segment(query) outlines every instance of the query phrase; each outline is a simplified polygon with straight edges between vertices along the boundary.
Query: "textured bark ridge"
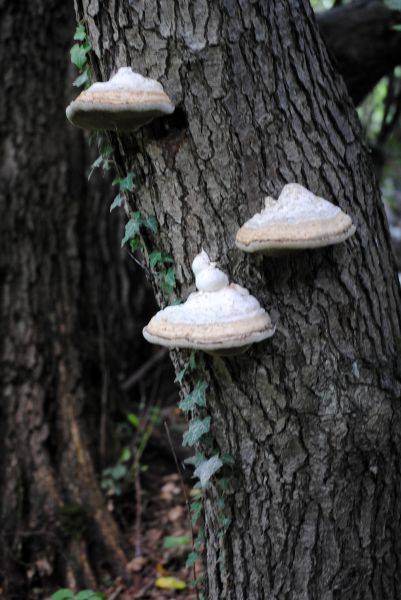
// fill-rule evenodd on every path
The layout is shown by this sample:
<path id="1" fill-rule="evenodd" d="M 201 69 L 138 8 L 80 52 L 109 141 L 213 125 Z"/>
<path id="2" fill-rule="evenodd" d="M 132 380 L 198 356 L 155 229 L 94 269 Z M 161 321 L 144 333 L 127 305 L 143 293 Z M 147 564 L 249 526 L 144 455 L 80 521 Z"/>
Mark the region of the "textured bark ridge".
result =
<path id="1" fill-rule="evenodd" d="M 212 600 L 307 600 L 396 600 L 401 595 L 400 450 L 399 374 L 400 298 L 383 208 L 357 118 L 342 81 L 331 67 L 308 2 L 231 0 L 189 2 L 76 0 L 77 14 L 87 20 L 94 49 L 94 65 L 99 79 L 106 79 L 118 66 L 129 65 L 141 73 L 160 80 L 178 108 L 176 115 L 148 127 L 135 137 L 116 138 L 122 168 L 134 168 L 141 181 L 135 204 L 144 214 L 155 213 L 162 229 L 156 245 L 174 254 L 181 294 L 184 298 L 193 285 L 189 262 L 202 247 L 268 308 L 278 327 L 274 337 L 235 359 L 207 359 L 210 386 L 208 400 L 217 445 L 236 459 L 228 500 L 233 524 L 219 542 L 216 506 L 209 491 L 206 506 L 208 597 Z M 285 182 L 302 182 L 315 193 L 340 205 L 355 220 L 357 234 L 343 245 L 274 259 L 244 255 L 233 247 L 236 229 L 262 206 L 263 195 L 277 196 Z"/>
<path id="2" fill-rule="evenodd" d="M 115 363 L 123 360 L 123 332 L 128 325 L 131 330 L 131 352 L 136 350 L 130 321 L 122 324 L 119 320 L 130 295 L 129 287 L 122 288 L 116 220 L 110 228 L 109 204 L 92 183 L 89 196 L 85 184 L 90 156 L 82 134 L 67 123 L 64 111 L 72 93 L 73 72 L 69 72 L 69 50 L 75 26 L 73 5 L 52 0 L 0 4 L 1 56 L 3 61 L 0 71 L 2 98 L 0 105 L 0 199 L 2 211 L 0 226 L 1 251 L 0 410 L 0 595 L 8 600 L 32 598 L 27 588 L 42 588 L 52 581 L 52 591 L 61 585 L 75 587 L 95 587 L 99 573 L 121 574 L 125 565 L 119 532 L 104 502 L 91 453 L 105 437 L 100 422 L 113 400 L 113 374 L 110 367 L 114 332 L 119 338 L 119 354 L 113 357 Z"/>

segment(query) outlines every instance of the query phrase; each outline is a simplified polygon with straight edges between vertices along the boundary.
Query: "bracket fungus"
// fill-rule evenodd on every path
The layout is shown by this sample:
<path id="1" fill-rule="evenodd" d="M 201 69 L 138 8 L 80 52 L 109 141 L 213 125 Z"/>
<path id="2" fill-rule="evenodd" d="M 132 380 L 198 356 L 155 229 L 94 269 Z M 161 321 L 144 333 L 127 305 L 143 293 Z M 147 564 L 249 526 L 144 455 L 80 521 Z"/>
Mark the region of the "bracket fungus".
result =
<path id="1" fill-rule="evenodd" d="M 265 208 L 250 219 L 238 230 L 236 237 L 236 246 L 246 252 L 257 252 L 274 253 L 290 250 L 322 247 L 339 243 L 347 239 L 355 232 L 355 228 L 350 217 L 337 206 L 326 200 L 317 196 L 299 184 L 292 183 L 285 185 L 277 201 L 269 197 L 265 198 Z"/>
<path id="2" fill-rule="evenodd" d="M 113 129 L 128 131 L 136 130 L 159 116 L 171 114 L 175 107 L 159 82 L 136 73 L 129 67 L 123 67 L 107 82 L 97 82 L 91 85 L 88 89 L 83 91 L 66 109 L 66 114 L 71 123 L 79 127 L 87 129 Z"/>
<path id="3" fill-rule="evenodd" d="M 193 260 L 192 269 L 195 275 L 198 291 L 191 293 L 185 303 L 167 307 L 157 313 L 143 330 L 143 335 L 149 342 L 173 348 L 189 348 L 202 350 L 212 354 L 227 355 L 243 353 L 253 342 L 259 342 L 272 336 L 275 329 L 268 314 L 245 288 L 233 283 L 229 284 L 228 277 L 210 261 L 206 253 L 203 251 Z"/>

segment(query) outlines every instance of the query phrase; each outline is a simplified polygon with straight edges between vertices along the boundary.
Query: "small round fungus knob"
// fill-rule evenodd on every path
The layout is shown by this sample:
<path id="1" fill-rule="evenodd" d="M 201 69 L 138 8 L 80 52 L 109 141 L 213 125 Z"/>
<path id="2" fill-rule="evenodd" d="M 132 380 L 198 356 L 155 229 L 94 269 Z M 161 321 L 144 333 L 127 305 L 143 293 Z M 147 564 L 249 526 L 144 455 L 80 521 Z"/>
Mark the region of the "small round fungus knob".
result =
<path id="1" fill-rule="evenodd" d="M 224 272 L 217 268 L 211 265 L 206 268 L 201 270 L 196 276 L 196 286 L 199 291 L 208 292 L 215 292 L 220 290 L 228 286 L 229 280 L 227 276 Z"/>
<path id="2" fill-rule="evenodd" d="M 192 263 L 192 270 L 195 276 L 196 276 L 203 270 L 209 267 L 211 263 L 209 258 L 207 254 L 203 249 L 194 259 Z"/>

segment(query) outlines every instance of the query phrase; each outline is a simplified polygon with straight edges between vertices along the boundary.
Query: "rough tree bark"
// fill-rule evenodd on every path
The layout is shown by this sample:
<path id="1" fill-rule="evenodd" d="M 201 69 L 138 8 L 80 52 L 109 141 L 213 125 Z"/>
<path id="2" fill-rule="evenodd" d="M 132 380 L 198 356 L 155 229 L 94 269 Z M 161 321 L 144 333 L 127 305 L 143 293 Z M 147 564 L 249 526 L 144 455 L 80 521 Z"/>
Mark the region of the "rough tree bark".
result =
<path id="1" fill-rule="evenodd" d="M 277 324 L 276 336 L 236 359 L 206 358 L 210 386 L 207 400 L 217 445 L 235 458 L 235 470 L 227 498 L 233 522 L 220 543 L 218 537 L 217 509 L 210 489 L 206 501 L 208 599 L 296 600 L 396 600 L 401 595 L 400 410 L 400 291 L 393 264 L 385 216 L 358 120 L 342 81 L 332 67 L 308 2 L 239 0 L 113 1 L 76 0 L 78 18 L 86 18 L 94 50 L 93 62 L 98 78 L 105 81 L 118 66 L 131 65 L 135 70 L 160 80 L 178 107 L 178 117 L 148 127 L 135 136 L 118 137 L 115 146 L 122 169 L 135 169 L 142 183 L 132 203 L 145 214 L 155 213 L 162 229 L 154 244 L 175 255 L 180 292 L 184 298 L 193 285 L 190 262 L 202 247 L 229 272 L 233 280 L 247 287 L 267 307 Z M 344 245 L 280 258 L 244 255 L 233 247 L 236 229 L 261 207 L 263 195 L 278 195 L 284 183 L 296 181 L 343 207 L 356 221 L 357 234 Z"/>
<path id="2" fill-rule="evenodd" d="M 2 212 L 0 227 L 1 250 L 0 409 L 0 550 L 1 596 L 9 600 L 35 597 L 28 590 L 29 585 L 41 589 L 45 584 L 95 587 L 95 578 L 101 573 L 122 574 L 126 563 L 118 529 L 104 504 L 95 468 L 99 461 L 100 417 L 106 410 L 105 401 L 112 402 L 115 383 L 112 369 L 124 360 L 125 331 L 129 330 L 131 357 L 135 352 L 139 330 L 125 309 L 131 302 L 130 288 L 121 284 L 124 265 L 120 258 L 119 241 L 121 233 L 117 217 L 108 217 L 110 200 L 92 184 L 89 195 L 85 184 L 90 156 L 82 134 L 70 126 L 65 119 L 65 107 L 74 91 L 71 86 L 73 74 L 69 68 L 69 51 L 75 26 L 73 5 L 52 0 L 37 0 L 33 2 L 0 3 L 1 61 L 0 77 L 3 94 L 0 110 L 0 197 Z M 126 317 L 125 325 L 120 319 L 122 312 Z M 136 291 L 135 296 L 140 300 L 142 292 Z"/>

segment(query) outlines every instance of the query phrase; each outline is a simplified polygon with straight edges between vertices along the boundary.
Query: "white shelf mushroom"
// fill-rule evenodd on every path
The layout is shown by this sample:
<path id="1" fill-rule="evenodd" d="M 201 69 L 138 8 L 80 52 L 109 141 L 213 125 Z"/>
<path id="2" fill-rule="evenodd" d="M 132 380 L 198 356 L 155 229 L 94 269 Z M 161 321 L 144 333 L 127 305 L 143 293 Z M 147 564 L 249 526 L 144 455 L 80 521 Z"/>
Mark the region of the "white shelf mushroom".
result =
<path id="1" fill-rule="evenodd" d="M 265 199 L 265 207 L 261 212 L 256 214 L 239 229 L 236 236 L 236 246 L 245 252 L 259 252 L 272 253 L 289 250 L 321 247 L 339 243 L 347 239 L 355 232 L 355 228 L 350 217 L 337 206 L 326 200 L 317 196 L 299 184 L 292 183 L 285 185 L 277 201 L 269 197 Z"/>
<path id="2" fill-rule="evenodd" d="M 129 67 L 123 67 L 107 82 L 98 82 L 93 84 L 79 95 L 66 109 L 67 118 L 76 126 L 87 129 L 113 129 L 131 131 L 135 130 L 148 123 L 157 117 L 167 114 L 171 114 L 174 110 L 174 106 L 159 82 L 136 73 Z"/>
<path id="3" fill-rule="evenodd" d="M 186 302 L 180 305 L 169 306 L 155 315 L 143 331 L 143 335 L 149 342 L 169 347 L 197 349 L 222 355 L 237 354 L 246 350 L 252 343 L 261 341 L 273 335 L 275 329 L 268 314 L 245 288 L 229 282 L 227 275 L 219 269 L 209 259 L 203 250 L 193 261 L 192 269 L 196 277 L 197 292 L 191 293 Z"/>

